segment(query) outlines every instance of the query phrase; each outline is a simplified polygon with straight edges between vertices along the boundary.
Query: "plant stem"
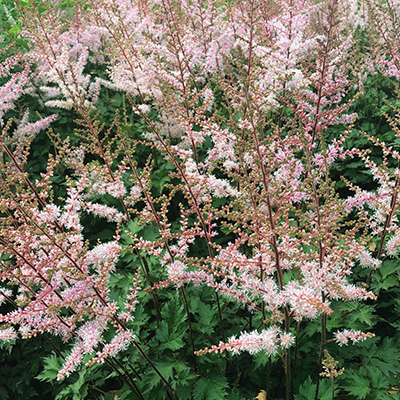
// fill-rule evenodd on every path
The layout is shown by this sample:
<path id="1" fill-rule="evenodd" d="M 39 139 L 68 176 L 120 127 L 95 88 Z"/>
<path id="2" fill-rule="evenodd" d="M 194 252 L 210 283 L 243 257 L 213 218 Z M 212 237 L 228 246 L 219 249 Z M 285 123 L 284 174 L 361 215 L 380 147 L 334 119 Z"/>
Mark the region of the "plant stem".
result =
<path id="1" fill-rule="evenodd" d="M 193 353 L 193 357 L 194 367 L 195 373 L 197 373 L 197 360 L 195 355 L 194 354 L 195 351 L 194 338 L 192 326 L 190 318 L 191 317 L 189 308 L 189 304 L 184 287 L 181 287 L 180 289 L 184 300 L 185 308 L 187 316 L 189 332 L 191 343 Z"/>
<path id="2" fill-rule="evenodd" d="M 178 399 L 174 390 L 172 387 L 162 374 L 150 359 L 141 347 L 139 343 L 135 341 L 134 340 L 134 344 L 140 353 L 150 365 L 167 387 L 168 391 L 167 393 L 169 398 L 172 399 L 178 400 Z"/>
<path id="3" fill-rule="evenodd" d="M 321 313 L 320 317 L 321 323 L 321 345 L 320 354 L 318 362 L 318 372 L 316 388 L 315 400 L 318 400 L 318 396 L 321 377 L 320 374 L 322 370 L 322 362 L 326 341 L 326 315 L 325 313 Z"/>

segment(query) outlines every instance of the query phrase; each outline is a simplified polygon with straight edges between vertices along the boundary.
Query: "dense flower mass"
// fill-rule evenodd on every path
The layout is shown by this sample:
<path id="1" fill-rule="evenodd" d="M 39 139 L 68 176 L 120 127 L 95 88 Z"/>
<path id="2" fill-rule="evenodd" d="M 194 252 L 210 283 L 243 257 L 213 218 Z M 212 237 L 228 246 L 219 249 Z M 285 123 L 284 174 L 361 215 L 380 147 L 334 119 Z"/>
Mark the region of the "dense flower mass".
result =
<path id="1" fill-rule="evenodd" d="M 77 0 L 70 5 L 67 1 L 19 2 L 20 29 L 18 39 L 25 41 L 27 49 L 8 57 L 5 48 L 0 68 L 1 161 L 0 166 L 0 303 L 9 302 L 13 308 L 1 314 L 0 340 L 7 341 L 49 333 L 74 344 L 57 376 L 60 381 L 81 367 L 108 362 L 115 372 L 126 374 L 137 399 L 143 398 L 129 374 L 137 375 L 136 369 L 119 362 L 117 356 L 132 344 L 151 367 L 171 399 L 177 394 L 161 363 L 152 363 L 146 354 L 157 339 L 168 338 L 167 350 L 176 354 L 184 334 L 174 318 L 169 319 L 179 327 L 165 327 L 167 308 L 157 293 L 175 287 L 183 298 L 193 356 L 226 351 L 281 358 L 287 379 L 286 400 L 291 399 L 291 349 L 296 347 L 301 325 L 320 322 L 321 340 L 320 369 L 325 347 L 333 341 L 340 346 L 363 341 L 374 336 L 337 321 L 338 305 L 377 299 L 369 280 L 386 258 L 398 255 L 400 247 L 400 225 L 398 219 L 400 180 L 400 154 L 393 148 L 364 133 L 383 155 L 381 163 L 348 140 L 358 116 L 352 109 L 367 74 L 379 72 L 391 79 L 400 79 L 399 37 L 394 32 L 400 20 L 398 9 L 389 2 L 343 0 L 262 0 L 240 1 L 200 0 Z M 189 301 L 185 290 L 189 285 L 213 288 L 221 335 L 219 344 L 200 350 L 203 342 L 194 338 L 195 309 L 206 319 L 208 305 L 199 305 L 203 298 Z M 360 187 L 344 178 L 347 188 L 342 190 L 331 171 L 348 161 L 365 165 L 375 182 L 373 189 Z M 69 132 L 49 132 L 48 164 L 37 173 L 32 167 L 36 136 L 70 116 Z M 225 336 L 221 301 L 238 303 L 242 312 L 249 312 L 249 322 Z M 363 28 L 375 32 L 379 45 L 365 54 L 356 53 Z M 146 314 L 158 327 L 153 337 L 142 337 L 134 316 Z M 33 98 L 48 115 L 35 118 L 27 107 L 16 117 L 18 102 Z M 368 268 L 366 282 L 354 282 L 353 275 L 361 268 Z M 399 141 L 398 120 L 388 120 Z M 140 303 L 149 296 L 154 302 L 151 310 Z M 177 375 L 187 368 L 173 364 Z M 202 369 L 195 362 L 194 377 Z"/>

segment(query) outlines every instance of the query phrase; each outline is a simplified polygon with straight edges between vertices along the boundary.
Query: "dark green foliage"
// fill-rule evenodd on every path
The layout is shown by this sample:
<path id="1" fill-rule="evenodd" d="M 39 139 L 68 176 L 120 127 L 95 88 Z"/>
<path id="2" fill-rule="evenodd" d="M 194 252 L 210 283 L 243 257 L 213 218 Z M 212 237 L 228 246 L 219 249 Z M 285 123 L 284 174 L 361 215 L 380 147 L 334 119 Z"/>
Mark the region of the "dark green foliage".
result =
<path id="1" fill-rule="evenodd" d="M 295 400 L 307 400 L 315 398 L 316 389 L 316 385 L 310 377 L 308 377 L 307 380 L 302 383 L 298 390 L 298 394 L 295 395 Z M 326 379 L 321 382 L 319 390 L 318 400 L 332 400 L 332 391 L 331 386 L 329 380 Z"/>
<path id="2" fill-rule="evenodd" d="M 216 375 L 214 378 L 201 378 L 196 382 L 193 393 L 195 400 L 207 399 L 214 400 L 222 400 L 227 398 L 229 392 L 227 390 L 229 387 L 226 377 Z"/>
<path id="3" fill-rule="evenodd" d="M 368 76 L 363 83 L 363 93 L 355 99 L 348 112 L 357 114 L 357 119 L 352 130 L 348 134 L 345 144 L 345 149 L 368 149 L 372 160 L 380 165 L 382 158 L 382 153 L 381 149 L 373 144 L 366 135 L 376 138 L 384 142 L 388 145 L 392 145 L 394 149 L 399 149 L 399 139 L 395 138 L 394 133 L 387 119 L 385 114 L 390 113 L 390 104 L 397 104 L 396 86 L 393 81 L 387 77 L 377 73 L 376 75 Z M 364 162 L 358 158 L 349 158 L 342 161 L 336 162 L 331 170 L 332 176 L 336 181 L 337 188 L 344 194 L 350 193 L 346 189 L 346 184 L 340 179 L 343 177 L 353 183 L 366 190 L 372 190 L 376 189 L 376 182 L 373 181 L 371 172 L 365 166 Z M 346 128 L 341 125 L 329 128 L 328 138 L 332 139 L 339 136 Z M 348 95 L 349 100 L 356 96 L 358 92 L 353 92 Z"/>
<path id="4" fill-rule="evenodd" d="M 42 396 L 52 396 L 53 389 L 52 386 L 39 381 L 35 378 L 43 369 L 43 364 L 42 359 L 43 355 L 52 351 L 52 349 L 43 337 L 37 337 L 27 341 L 20 341 L 11 347 L 1 347 L 0 352 L 0 400 L 11 400 L 36 399 Z"/>

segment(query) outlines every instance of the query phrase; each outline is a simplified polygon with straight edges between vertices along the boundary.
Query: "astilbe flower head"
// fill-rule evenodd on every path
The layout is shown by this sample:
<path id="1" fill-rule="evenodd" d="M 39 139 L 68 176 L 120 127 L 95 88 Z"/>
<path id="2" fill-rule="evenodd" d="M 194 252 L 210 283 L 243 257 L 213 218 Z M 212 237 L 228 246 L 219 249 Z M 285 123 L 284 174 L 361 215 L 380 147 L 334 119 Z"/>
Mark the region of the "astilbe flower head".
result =
<path id="1" fill-rule="evenodd" d="M 352 330 L 343 330 L 345 331 L 340 331 L 335 333 L 335 339 L 339 345 L 339 346 L 348 345 L 349 341 L 352 341 L 352 343 L 357 343 L 355 342 L 363 341 L 374 336 L 376 336 L 372 333 L 364 333 L 360 331 Z"/>
<path id="2" fill-rule="evenodd" d="M 24 165 L 16 155 L 20 153 L 21 149 L 12 150 L 3 139 L 2 148 L 8 156 L 8 160 L 2 165 L 1 186 L 2 190 L 0 226 L 1 238 L 0 242 L 1 252 L 10 255 L 7 261 L 1 260 L 1 280 L 15 286 L 18 290 L 1 290 L 3 300 L 11 301 L 15 309 L 0 316 L 3 325 L 0 331 L 3 339 L 9 341 L 19 337 L 26 338 L 47 332 L 61 337 L 64 341 L 75 340 L 75 345 L 58 377 L 67 376 L 76 369 L 86 355 L 94 356 L 94 352 L 103 353 L 102 358 L 114 355 L 128 345 L 133 339 L 133 334 L 129 333 L 123 322 L 117 315 L 123 311 L 130 315 L 123 320 L 131 320 L 138 288 L 133 291 L 129 296 L 127 309 L 119 310 L 118 306 L 109 298 L 109 280 L 121 251 L 117 232 L 114 241 L 99 244 L 90 248 L 83 237 L 80 211 L 86 207 L 85 195 L 91 183 L 84 171 L 74 182 L 70 178 L 64 203 L 54 204 L 49 196 L 52 186 L 51 181 L 53 170 L 60 160 L 50 158 L 47 171 L 42 174 L 42 180 L 32 183 L 23 169 Z M 109 349 L 103 338 L 103 333 L 111 324 L 120 327 L 113 344 Z M 15 193 L 11 188 L 19 188 Z M 15 325 L 15 329 L 8 326 Z"/>
<path id="3" fill-rule="evenodd" d="M 229 339 L 227 343 L 221 343 L 217 346 L 213 346 L 197 352 L 195 354 L 202 355 L 215 352 L 231 351 L 234 355 L 244 351 L 250 354 L 255 354 L 259 352 L 264 352 L 269 355 L 271 355 L 278 351 L 279 347 L 286 348 L 290 347 L 293 343 L 294 339 L 291 334 L 285 334 L 281 332 L 276 328 L 271 328 L 258 332 L 256 331 L 243 333 L 236 337 L 234 336 Z"/>

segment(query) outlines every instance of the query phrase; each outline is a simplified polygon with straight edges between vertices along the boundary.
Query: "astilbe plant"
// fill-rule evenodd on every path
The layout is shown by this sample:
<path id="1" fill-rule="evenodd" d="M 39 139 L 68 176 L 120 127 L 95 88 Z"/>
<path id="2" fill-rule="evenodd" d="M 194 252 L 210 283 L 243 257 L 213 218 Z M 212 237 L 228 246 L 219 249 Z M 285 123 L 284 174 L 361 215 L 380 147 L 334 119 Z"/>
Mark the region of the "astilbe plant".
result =
<path id="1" fill-rule="evenodd" d="M 286 379 L 286 399 L 292 398 L 294 366 L 291 351 L 295 346 L 297 329 L 303 321 L 320 320 L 319 372 L 323 372 L 325 346 L 333 340 L 342 345 L 367 339 L 374 334 L 345 327 L 329 334 L 326 324 L 337 303 L 377 299 L 373 292 L 351 281 L 354 267 L 377 269 L 385 247 L 388 254 L 395 254 L 399 246 L 397 220 L 399 177 L 387 165 L 375 166 L 362 151 L 345 148 L 346 137 L 356 116 L 349 111 L 353 99 L 346 98 L 354 71 L 347 68 L 354 47 L 353 22 L 361 20 L 353 2 L 295 0 L 230 2 L 157 0 L 152 2 L 129 0 L 107 1 L 76 1 L 72 13 L 54 1 L 20 6 L 23 34 L 31 48 L 23 56 L 25 63 L 16 69 L 17 57 L 5 60 L 0 72 L 11 77 L 1 89 L 6 93 L 1 116 L 14 105 L 15 98 L 29 94 L 48 107 L 73 110 L 79 118 L 69 140 L 53 133 L 55 151 L 40 179 L 32 180 L 27 167 L 34 135 L 55 120 L 55 114 L 30 125 L 26 113 L 20 121 L 3 122 L 1 178 L 1 296 L 16 308 L 2 315 L 1 337 L 6 340 L 49 332 L 73 344 L 57 379 L 70 375 L 81 364 L 107 363 L 123 375 L 124 367 L 115 356 L 133 344 L 167 386 L 169 398 L 177 397 L 175 390 L 144 351 L 133 321 L 139 293 L 150 293 L 159 316 L 159 294 L 179 287 L 187 316 L 191 350 L 198 355 L 226 351 L 280 355 Z M 187 289 L 190 284 L 213 287 L 219 313 L 220 343 L 212 343 L 205 349 L 196 348 Z M 329 173 L 335 161 L 361 156 L 381 183 L 377 193 L 367 193 L 356 187 L 354 196 L 340 199 Z M 115 271 L 121 251 L 140 255 L 142 266 L 136 269 L 127 298 L 117 302 L 110 295 L 110 280 Z M 238 303 L 257 318 L 258 327 L 227 338 L 220 296 Z M 126 105 L 110 125 L 103 121 L 97 106 L 101 90 L 120 91 L 127 97 Z M 107 220 L 115 229 L 113 240 L 95 245 L 86 240 L 83 222 L 88 214 Z M 169 164 L 170 180 L 157 194 L 152 185 L 152 172 L 159 157 Z M 69 171 L 64 199 L 54 198 L 53 171 L 62 163 Z M 157 237 L 149 241 L 128 229 L 133 221 L 143 226 L 156 225 Z M 341 136 L 328 143 L 325 133 L 335 124 L 346 125 Z M 140 119 L 146 128 L 134 137 L 129 131 L 128 118 Z M 381 236 L 380 250 L 373 256 L 368 249 L 371 234 Z M 143 162 L 136 157 L 137 148 L 148 147 L 155 158 Z M 135 396 L 143 398 L 136 382 L 125 376 Z M 124 247 L 120 236 L 128 232 L 132 245 Z M 386 155 L 398 159 L 398 154 L 381 144 Z M 92 65 L 100 65 L 98 77 L 89 73 Z M 390 74 L 397 62 L 392 56 Z M 146 259 L 152 259 L 153 272 Z M 150 279 L 157 272 L 157 283 Z M 229 242 L 219 240 L 227 234 Z"/>

